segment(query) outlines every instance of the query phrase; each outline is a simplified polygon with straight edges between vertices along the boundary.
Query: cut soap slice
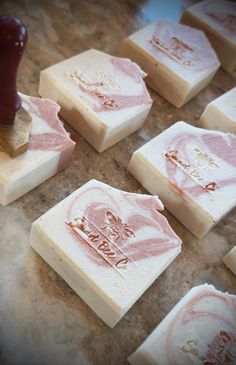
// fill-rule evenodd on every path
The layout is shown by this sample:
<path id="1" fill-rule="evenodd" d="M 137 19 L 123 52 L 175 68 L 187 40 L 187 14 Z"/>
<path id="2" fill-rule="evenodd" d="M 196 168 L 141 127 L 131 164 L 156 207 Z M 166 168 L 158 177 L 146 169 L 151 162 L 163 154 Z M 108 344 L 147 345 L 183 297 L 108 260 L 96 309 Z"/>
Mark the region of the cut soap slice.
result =
<path id="1" fill-rule="evenodd" d="M 199 29 L 203 30 L 206 34 L 217 54 L 224 70 L 230 73 L 236 71 L 236 5 L 235 1 L 219 0 L 206 0 L 198 3 L 185 10 L 181 18 L 181 22 Z"/>
<path id="2" fill-rule="evenodd" d="M 203 32 L 177 23 L 170 20 L 161 20 L 135 33 L 124 40 L 119 54 L 124 57 L 128 57 L 139 64 L 148 75 L 147 80 L 148 85 L 168 101 L 176 107 L 180 107 L 193 97 L 209 84 L 220 65 L 217 57 L 209 42 Z"/>
<path id="3" fill-rule="evenodd" d="M 218 291 L 211 285 L 205 284 L 192 288 L 164 319 L 137 350 L 128 359 L 132 365 L 187 365 L 232 365 L 236 364 L 236 296 Z"/>
<path id="4" fill-rule="evenodd" d="M 141 127 L 152 105 L 152 101 L 144 83 L 143 79 L 146 75 L 139 66 L 127 59 L 122 59 L 91 49 L 52 66 L 41 72 L 39 90 L 40 95 L 47 97 L 58 102 L 61 107 L 61 114 L 98 152 L 102 152 Z"/>
<path id="5" fill-rule="evenodd" d="M 215 131 L 206 130 L 194 127 L 184 122 L 178 122 L 135 151 L 129 165 L 129 170 L 148 191 L 153 194 L 158 194 L 163 201 L 166 208 L 184 225 L 199 238 L 203 236 L 232 209 L 236 206 L 236 135 Z"/>
<path id="6" fill-rule="evenodd" d="M 77 190 L 33 223 L 31 237 L 31 245 L 43 258 L 97 314 L 104 322 L 113 327 L 151 284 L 167 267 L 181 251 L 181 241 L 171 228 L 163 215 L 157 211 L 164 209 L 161 201 L 156 197 L 125 192 L 118 190 L 96 180 L 91 180 Z"/>
<path id="7" fill-rule="evenodd" d="M 56 103 L 50 100 L 38 98 L 20 94 L 22 99 L 22 106 L 30 115 L 32 119 L 32 129 L 31 127 L 29 142 L 27 151 L 13 158 L 5 152 L 0 151 L 0 204 L 6 205 L 28 192 L 67 166 L 70 160 L 75 144 L 70 138 L 57 116 L 60 108 Z"/>

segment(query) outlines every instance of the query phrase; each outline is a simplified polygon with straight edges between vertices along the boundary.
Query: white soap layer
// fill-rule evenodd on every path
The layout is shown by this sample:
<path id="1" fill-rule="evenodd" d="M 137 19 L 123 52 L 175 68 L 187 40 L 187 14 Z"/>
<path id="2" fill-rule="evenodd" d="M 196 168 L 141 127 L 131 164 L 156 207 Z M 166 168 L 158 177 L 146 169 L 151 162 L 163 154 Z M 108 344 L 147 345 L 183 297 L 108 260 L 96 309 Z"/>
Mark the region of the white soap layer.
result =
<path id="1" fill-rule="evenodd" d="M 235 342 L 236 344 L 236 296 L 227 294 L 216 290 L 212 285 L 205 284 L 192 288 L 180 301 L 149 336 L 144 342 L 129 358 L 129 362 L 133 365 L 189 365 L 194 364 L 198 365 L 207 364 L 226 364 L 233 365 L 236 361 Z"/>
<path id="2" fill-rule="evenodd" d="M 123 192 L 95 180 L 91 180 L 54 207 L 33 223 L 30 242 L 32 246 L 44 259 L 96 313 L 104 322 L 113 327 L 151 284 L 181 251 L 181 241 L 172 230 L 167 221 L 158 211 L 163 209 L 163 205 L 157 197 Z"/>
<path id="3" fill-rule="evenodd" d="M 232 134 L 226 134 L 222 132 L 210 131 L 194 127 L 183 122 L 178 122 L 154 138 L 139 149 L 134 152 L 129 166 L 129 170 L 150 193 L 159 195 L 163 201 L 167 209 L 175 216 L 194 234 L 198 237 L 202 237 L 221 219 L 236 205 L 236 136 Z"/>
<path id="4" fill-rule="evenodd" d="M 217 98 L 207 105 L 207 106 L 199 120 L 199 125 L 204 128 L 216 130 L 220 130 L 224 132 L 235 133 L 236 135 L 236 87 Z"/>
<path id="5" fill-rule="evenodd" d="M 217 54 L 221 63 L 222 68 L 226 71 L 230 73 L 236 70 L 236 4 L 234 1 L 220 0 L 207 0 L 198 3 L 185 10 L 181 18 L 181 23 L 203 30 L 206 34 Z"/>
<path id="6" fill-rule="evenodd" d="M 32 127 L 30 133 L 29 143 L 27 151 L 13 158 L 5 152 L 0 151 L 0 204 L 5 206 L 20 197 L 52 176 L 62 169 L 66 167 L 69 162 L 75 143 L 69 137 L 57 115 L 60 108 L 56 103 L 49 100 L 31 97 L 21 94 L 22 100 L 22 105 L 32 118 Z"/>
<path id="7" fill-rule="evenodd" d="M 236 275 L 236 245 L 234 248 L 230 250 L 230 252 L 224 256 L 223 260 L 227 267 Z"/>
<path id="8" fill-rule="evenodd" d="M 128 135 L 141 127 L 152 105 L 152 101 L 147 90 L 142 78 L 147 75 L 135 64 L 127 59 L 117 58 L 95 50 L 89 50 L 52 66 L 41 72 L 39 90 L 40 95 L 51 98 L 60 104 L 61 108 L 60 114 L 100 153 Z"/>
<path id="9" fill-rule="evenodd" d="M 130 36 L 124 40 L 119 54 L 124 57 L 128 57 L 139 64 L 148 75 L 147 80 L 148 85 L 176 107 L 180 107 L 193 97 L 209 84 L 219 66 L 219 62 L 215 53 L 203 32 L 174 22 L 170 20 L 162 20 L 150 25 Z"/>

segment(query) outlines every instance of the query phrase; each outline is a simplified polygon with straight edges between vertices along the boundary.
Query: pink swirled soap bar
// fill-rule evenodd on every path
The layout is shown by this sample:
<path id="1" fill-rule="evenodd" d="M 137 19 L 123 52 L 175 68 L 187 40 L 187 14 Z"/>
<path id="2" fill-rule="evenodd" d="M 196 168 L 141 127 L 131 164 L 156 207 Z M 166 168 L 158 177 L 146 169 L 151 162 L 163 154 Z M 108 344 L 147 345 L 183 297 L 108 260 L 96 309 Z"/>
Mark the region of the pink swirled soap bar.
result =
<path id="1" fill-rule="evenodd" d="M 61 107 L 61 114 L 98 152 L 102 152 L 141 127 L 152 105 L 152 101 L 144 83 L 143 78 L 147 76 L 138 65 L 129 60 L 111 56 L 102 52 L 91 49 L 50 67 L 41 72 L 39 91 L 40 95 L 47 97 L 58 102 Z"/>
<path id="2" fill-rule="evenodd" d="M 198 3 L 185 10 L 181 18 L 181 22 L 204 31 L 216 52 L 224 70 L 230 73 L 236 71 L 236 5 L 235 1 L 219 0 L 206 0 Z"/>
<path id="3" fill-rule="evenodd" d="M 133 365 L 236 365 L 236 296 L 218 291 L 211 285 L 205 284 L 192 288 L 164 319 L 139 348 L 129 358 L 129 362 Z"/>
<path id="4" fill-rule="evenodd" d="M 148 85 L 173 105 L 179 108 L 208 85 L 220 65 L 217 57 L 208 40 L 203 32 L 175 22 L 171 20 L 160 20 L 135 33 L 124 40 L 120 52 L 121 57 L 128 57 L 139 64 L 148 75 L 147 80 Z"/>
<path id="5" fill-rule="evenodd" d="M 57 115 L 60 109 L 59 105 L 52 101 L 47 99 L 43 99 L 20 94 L 23 108 L 29 113 L 32 119 L 32 125 L 30 133 L 28 150 L 12 159 L 6 152 L 0 151 L 0 204 L 6 205 L 12 202 L 57 173 L 68 165 L 71 156 L 74 149 L 75 144 L 70 138 L 63 126 Z"/>
<path id="6" fill-rule="evenodd" d="M 236 206 L 236 135 L 222 132 L 202 129 L 194 127 L 184 122 L 178 122 L 154 138 L 139 149 L 134 152 L 128 169 L 150 193 L 159 195 L 168 210 L 197 237 L 201 238 L 231 210 Z"/>
<path id="7" fill-rule="evenodd" d="M 181 241 L 171 228 L 167 220 L 159 211 L 163 210 L 163 205 L 157 196 L 153 196 L 124 192 L 95 180 L 91 180 L 77 190 L 33 223 L 31 235 L 31 245 L 42 257 L 96 313 L 104 322 L 113 327 L 151 284 L 167 267 L 181 251 Z"/>

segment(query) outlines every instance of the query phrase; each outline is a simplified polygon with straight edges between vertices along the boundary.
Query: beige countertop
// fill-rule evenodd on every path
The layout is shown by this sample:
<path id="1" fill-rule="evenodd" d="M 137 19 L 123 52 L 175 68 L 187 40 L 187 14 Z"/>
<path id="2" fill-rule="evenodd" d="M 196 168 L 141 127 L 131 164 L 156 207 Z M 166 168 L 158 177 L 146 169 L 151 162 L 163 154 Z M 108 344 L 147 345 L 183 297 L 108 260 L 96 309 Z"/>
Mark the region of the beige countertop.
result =
<path id="1" fill-rule="evenodd" d="M 132 192 L 144 192 L 141 186 L 126 170 L 133 151 L 178 120 L 184 120 L 195 125 L 206 104 L 235 85 L 236 81 L 220 69 L 212 82 L 205 90 L 179 110 L 173 107 L 155 93 L 151 92 L 154 104 L 150 114 L 143 128 L 125 139 L 102 154 L 98 154 L 90 145 L 66 124 L 65 126 L 77 144 L 70 167 L 44 183 L 7 207 L 0 207 L 0 365 L 127 365 L 127 356 L 133 352 L 176 303 L 192 286 L 206 282 L 214 284 L 220 290 L 236 293 L 236 277 L 223 265 L 222 258 L 236 243 L 236 209 L 226 216 L 207 236 L 199 240 L 188 231 L 169 213 L 165 212 L 172 226 L 183 241 L 183 252 L 148 290 L 117 325 L 112 329 L 106 326 L 67 285 L 29 246 L 29 236 L 32 222 L 42 214 L 91 178 L 95 178 L 118 188 Z M 25 23 L 29 32 L 29 40 L 22 64 L 18 80 L 18 90 L 33 95 L 37 95 L 40 70 L 89 48 L 95 48 L 116 55 L 124 37 L 158 17 L 178 17 L 181 7 L 194 2 L 169 1 L 115 0 L 64 0 L 12 1 L 0 1 L 0 14 L 14 15 Z"/>

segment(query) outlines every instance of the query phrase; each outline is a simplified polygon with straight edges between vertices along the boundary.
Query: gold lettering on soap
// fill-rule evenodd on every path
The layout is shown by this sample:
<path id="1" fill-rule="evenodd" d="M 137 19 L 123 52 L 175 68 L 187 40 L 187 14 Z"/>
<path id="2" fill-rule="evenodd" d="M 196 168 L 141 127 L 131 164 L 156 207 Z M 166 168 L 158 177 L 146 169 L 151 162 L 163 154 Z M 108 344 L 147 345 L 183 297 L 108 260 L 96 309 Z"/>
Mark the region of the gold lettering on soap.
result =
<path id="1" fill-rule="evenodd" d="M 114 109 L 114 107 L 118 107 L 118 105 L 115 100 L 107 95 L 99 89 L 99 88 L 103 87 L 108 89 L 111 88 L 115 88 L 115 84 L 109 77 L 109 76 L 102 72 L 98 74 L 100 75 L 100 76 L 97 81 L 93 82 L 91 81 L 79 71 L 75 71 L 69 74 L 69 78 L 75 82 L 82 90 L 87 92 L 87 93 L 95 98 L 99 103 L 103 105 L 105 109 L 110 110 Z"/>
<path id="2" fill-rule="evenodd" d="M 126 238 L 132 238 L 136 236 L 133 231 L 129 225 L 123 222 L 121 218 L 110 210 L 108 210 L 105 214 L 104 220 L 105 226 L 101 228 L 95 227 L 87 218 L 82 215 L 73 219 L 68 222 L 65 222 L 68 227 L 77 235 L 83 239 L 92 248 L 111 266 L 117 270 L 126 270 L 128 264 L 132 262 L 112 240 L 111 242 L 111 237 L 116 243 L 118 239 L 123 240 Z"/>
<path id="3" fill-rule="evenodd" d="M 105 215 L 104 221 L 105 225 L 102 229 L 107 230 L 108 236 L 114 237 L 116 241 L 120 239 L 124 240 L 125 237 L 130 238 L 136 237 L 133 231 L 129 225 L 125 223 L 122 222 L 121 218 L 110 211 L 107 211 Z"/>
<path id="4" fill-rule="evenodd" d="M 150 41 L 151 44 L 156 48 L 171 58 L 176 62 L 179 63 L 184 66 L 189 67 L 193 64 L 190 58 L 188 57 L 189 53 L 193 53 L 194 49 L 187 44 L 181 40 L 174 36 L 173 36 L 170 41 L 170 45 L 162 41 L 157 35 L 153 35 L 151 40 Z"/>
<path id="5" fill-rule="evenodd" d="M 225 364 L 229 365 L 233 365 L 236 359 L 236 339 L 234 335 L 222 329 L 213 339 L 212 344 L 203 344 L 200 338 L 188 331 L 188 337 L 185 342 L 180 348 L 181 352 L 189 358 L 194 364 L 213 365 Z"/>
<path id="6" fill-rule="evenodd" d="M 193 154 L 191 162 L 180 157 L 178 150 L 171 150 L 165 153 L 165 157 L 186 173 L 190 177 L 196 181 L 206 192 L 214 192 L 219 187 L 217 183 L 213 181 L 209 181 L 210 179 L 208 175 L 206 174 L 206 170 L 210 168 L 219 168 L 218 164 L 205 152 L 199 148 L 194 146 L 193 151 L 195 155 Z"/>

